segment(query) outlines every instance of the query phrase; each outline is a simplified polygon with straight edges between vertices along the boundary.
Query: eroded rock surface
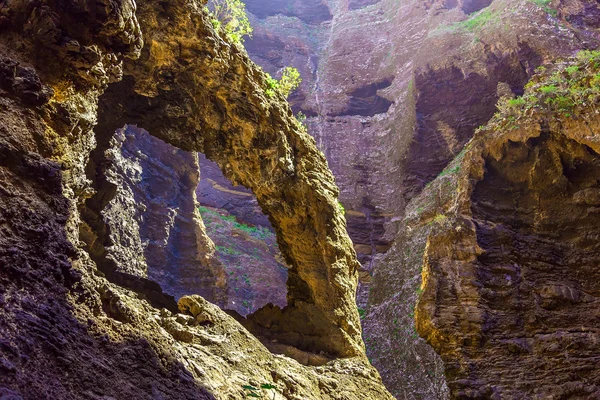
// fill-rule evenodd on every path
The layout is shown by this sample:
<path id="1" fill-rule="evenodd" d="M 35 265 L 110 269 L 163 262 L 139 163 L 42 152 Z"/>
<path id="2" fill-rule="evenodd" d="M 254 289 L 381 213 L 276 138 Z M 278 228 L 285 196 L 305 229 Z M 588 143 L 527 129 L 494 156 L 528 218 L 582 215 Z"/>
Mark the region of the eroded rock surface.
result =
<path id="1" fill-rule="evenodd" d="M 285 342 L 291 340 L 298 346 L 340 355 L 361 354 L 360 325 L 353 295 L 355 288 L 353 280 L 359 265 L 344 228 L 344 221 L 335 198 L 337 190 L 324 158 L 308 135 L 299 131 L 290 110 L 265 96 L 261 89 L 265 85 L 264 76 L 245 56 L 243 50 L 223 42 L 200 41 L 194 36 L 199 29 L 207 29 L 212 35 L 212 28 L 200 25 L 200 14 L 189 20 L 189 11 L 185 8 L 177 15 L 178 4 L 174 4 L 156 16 L 164 19 L 159 23 L 153 17 L 141 20 L 147 31 L 146 46 L 140 62 L 125 65 L 126 75 L 122 81 L 109 87 L 101 100 L 98 129 L 100 140 L 125 121 L 135 121 L 141 127 L 172 144 L 189 151 L 201 151 L 218 164 L 229 179 L 251 188 L 277 232 L 279 246 L 290 267 L 288 282 L 288 303 L 274 332 L 271 328 L 274 320 L 264 321 L 265 315 L 261 315 L 259 325 L 266 323 L 267 332 Z M 177 43 L 171 40 L 173 29 L 178 29 L 182 35 Z M 298 321 L 307 319 L 315 323 L 298 325 Z M 230 61 L 226 65 L 218 61 L 224 57 Z M 155 15 L 141 9 L 140 15 Z M 213 57 L 196 57 L 205 52 Z M 286 137 L 279 132 L 294 132 Z M 197 134 L 183 135 L 179 132 L 193 132 Z M 185 114 L 196 118 L 183 118 Z"/>
<path id="2" fill-rule="evenodd" d="M 600 377 L 596 366 L 600 333 L 597 328 L 599 298 L 596 233 L 598 224 L 597 193 L 600 162 L 597 131 L 600 121 L 594 109 L 600 96 L 600 86 L 591 79 L 598 71 L 597 61 L 583 61 L 573 70 L 573 64 L 559 65 L 544 78 L 536 80 L 521 105 L 505 109 L 484 129 L 477 134 L 462 156 L 409 206 L 412 213 L 405 226 L 420 237 L 417 248 L 422 251 L 421 264 L 423 280 L 416 318 L 418 330 L 444 359 L 449 387 L 454 398 L 594 398 L 599 395 Z M 572 96 L 586 92 L 586 102 L 572 102 L 568 109 L 545 100 L 559 95 L 545 95 L 544 90 L 555 78 L 571 75 L 565 86 L 573 85 Z"/>
<path id="3" fill-rule="evenodd" d="M 220 264 L 227 283 L 226 292 L 226 301 L 221 307 L 227 310 L 232 310 L 244 316 L 255 312 L 268 304 L 272 304 L 284 308 L 287 304 L 287 289 L 286 285 L 288 268 L 278 248 L 275 234 L 270 225 L 249 225 L 241 218 L 222 209 L 203 206 L 200 209 L 205 224 L 207 233 L 215 245 L 215 251 L 213 257 L 217 259 Z M 243 215 L 246 209 L 241 209 Z"/>
<path id="4" fill-rule="evenodd" d="M 239 398 L 245 396 L 243 385 L 273 384 L 275 398 L 391 398 L 364 355 L 354 297 L 357 262 L 335 199 L 337 191 L 323 157 L 306 135 L 298 131 L 282 99 L 269 99 L 263 94 L 264 77 L 239 49 L 217 37 L 199 2 L 142 3 L 137 11 L 134 2 L 10 2 L 0 9 L 0 116 L 0 148 L 3 156 L 0 162 L 0 230 L 0 303 L 1 359 L 0 390 L 1 396 L 66 399 L 80 398 L 183 399 Z M 280 245 L 293 270 L 287 306 L 270 330 L 301 362 L 271 353 L 242 326 L 200 297 L 189 299 L 181 309 L 150 280 L 136 279 L 106 267 L 109 230 L 98 217 L 105 206 L 118 197 L 104 173 L 106 165 L 97 154 L 107 149 L 115 129 L 133 121 L 186 150 L 203 150 L 218 162 L 227 175 L 251 187 L 276 228 Z M 301 364 L 320 364 L 336 356 L 346 356 L 319 368 Z M 301 320 L 304 332 L 287 322 Z M 159 302 L 173 311 L 151 307 Z M 102 95 L 98 120 L 97 106 Z"/>

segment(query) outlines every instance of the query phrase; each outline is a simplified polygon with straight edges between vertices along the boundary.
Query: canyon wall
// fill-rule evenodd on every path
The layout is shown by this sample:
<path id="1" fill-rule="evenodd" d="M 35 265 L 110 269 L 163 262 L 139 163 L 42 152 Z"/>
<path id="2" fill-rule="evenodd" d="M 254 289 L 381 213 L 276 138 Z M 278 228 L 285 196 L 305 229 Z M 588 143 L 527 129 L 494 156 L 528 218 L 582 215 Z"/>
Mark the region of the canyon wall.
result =
<path id="1" fill-rule="evenodd" d="M 118 130 L 110 141 L 111 147 L 106 150 L 105 158 L 110 161 L 102 171 L 116 192 L 101 212 L 103 223 L 108 227 L 105 239 L 106 253 L 104 257 L 114 263 L 115 270 L 124 274 L 146 278 L 159 284 L 163 291 L 177 299 L 187 294 L 198 294 L 222 304 L 226 286 L 225 269 L 212 257 L 216 248 L 208 237 L 198 209 L 195 193 L 199 183 L 199 168 L 197 155 L 173 147 L 151 136 L 147 132 L 133 126 Z"/>
<path id="2" fill-rule="evenodd" d="M 220 263 L 224 271 L 227 283 L 226 300 L 221 306 L 226 309 L 235 311 L 243 315 L 250 314 L 270 303 L 282 307 L 286 305 L 288 265 L 285 261 L 278 247 L 275 233 L 267 217 L 262 211 L 253 193 L 242 186 L 234 186 L 222 173 L 216 164 L 200 154 L 201 179 L 197 189 L 198 199 L 202 205 L 200 209 L 209 236 L 215 244 L 215 257 Z"/>
<path id="3" fill-rule="evenodd" d="M 239 398 L 254 392 L 276 398 L 391 398 L 364 354 L 358 314 L 354 300 L 358 264 L 336 200 L 337 190 L 327 164 L 311 138 L 297 125 L 283 99 L 265 95 L 265 77 L 248 59 L 243 50 L 220 38 L 199 2 L 135 3 L 128 1 L 104 2 L 28 2 L 16 0 L 0 8 L 0 150 L 1 225 L 0 250 L 0 331 L 0 392 L 2 397 L 31 399 L 116 398 L 212 399 Z M 139 242 L 133 235 L 131 265 L 112 246 L 130 236 L 124 225 L 142 222 L 138 214 L 109 214 L 123 200 L 116 186 L 126 183 L 111 170 L 112 142 L 128 140 L 114 131 L 132 122 L 183 150 L 206 153 L 233 181 L 250 187 L 275 228 L 282 253 L 290 267 L 286 308 L 266 307 L 247 318 L 236 317 L 253 332 L 200 296 L 184 297 L 177 303 L 155 282 L 145 277 Z M 170 193 L 158 189 L 160 203 L 168 204 L 178 191 L 192 191 L 198 172 L 185 168 L 180 172 L 187 177 Z M 132 153 L 128 160 L 115 160 L 124 168 L 135 168 L 147 161 Z M 293 358 L 271 353 L 262 343 L 269 344 Z M 190 206 L 180 211 L 197 216 Z M 210 241 L 202 242 L 210 254 Z M 128 145 L 122 141 L 121 155 Z"/>
<path id="4" fill-rule="evenodd" d="M 528 110 L 525 118 L 506 113 L 464 146 L 495 111 L 497 102 L 520 94 L 538 66 L 598 45 L 599 9 L 596 1 L 556 1 L 542 6 L 526 1 L 397 2 L 393 1 L 307 1 L 247 2 L 257 32 L 246 44 L 253 58 L 274 76 L 285 64 L 300 68 L 305 82 L 290 98 L 294 112 L 303 111 L 313 140 L 305 133 L 281 98 L 265 95 L 266 79 L 240 48 L 220 38 L 198 2 L 111 2 L 14 1 L 0 9 L 0 132 L 1 170 L 0 315 L 0 395 L 16 398 L 240 398 L 255 390 L 276 398 L 392 398 L 365 356 L 355 296 L 357 276 L 362 280 L 359 296 L 368 356 L 396 398 L 510 398 L 560 396 L 576 398 L 597 397 L 598 377 L 594 367 L 598 338 L 594 230 L 597 196 L 596 98 L 568 109 Z M 236 234 L 257 245 L 270 266 L 245 282 L 244 273 L 227 269 L 242 260 L 237 246 L 209 240 L 207 230 L 217 241 Z M 198 186 L 198 151 L 217 164 L 201 159 L 208 178 Z M 171 145 L 157 141 L 139 130 L 117 132 L 127 124 L 136 124 Z M 180 296 L 195 292 L 235 311 L 227 314 L 200 296 Z M 272 285 L 279 287 L 287 280 L 287 287 L 264 303 Z M 334 174 L 354 247 L 346 234 Z M 257 243 L 258 226 L 276 234 Z M 194 188 L 210 207 L 198 210 Z M 160 174 L 179 183 L 167 187 Z M 152 182 L 143 180 L 144 171 L 153 173 Z M 571 74 L 564 65 L 559 75 Z"/>
<path id="5" fill-rule="evenodd" d="M 502 96 L 514 97 L 523 93 L 523 88 L 539 65 L 572 55 L 578 50 L 598 47 L 598 4 L 594 1 L 556 1 L 541 5 L 528 1 L 432 1 L 428 2 L 364 1 L 314 1 L 304 9 L 293 1 L 281 2 L 268 13 L 264 1 L 247 0 L 247 5 L 256 33 L 245 43 L 253 60 L 274 76 L 287 64 L 299 68 L 304 82 L 289 98 L 294 110 L 307 116 L 309 131 L 326 157 L 340 187 L 340 199 L 346 210 L 348 229 L 362 264 L 357 302 L 365 314 L 363 325 L 368 354 L 392 393 L 399 398 L 445 398 L 446 394 L 442 362 L 419 337 L 415 330 L 414 311 L 420 279 L 420 252 L 409 248 L 404 255 L 388 251 L 394 242 L 411 243 L 416 240 L 404 228 L 405 206 L 416 196 L 460 153 L 477 127 L 486 123 L 496 111 L 496 104 Z M 377 274 L 379 267 L 388 272 Z"/>
<path id="6" fill-rule="evenodd" d="M 409 205 L 404 229 L 420 239 L 412 241 L 419 253 L 423 280 L 416 312 L 417 329 L 444 359 L 446 374 L 453 398 L 553 398 L 590 399 L 600 396 L 600 375 L 597 367 L 600 333 L 598 329 L 598 305 L 600 293 L 597 277 L 598 177 L 600 170 L 598 130 L 600 121 L 596 108 L 600 99 L 600 53 L 579 55 L 579 59 L 550 66 L 529 84 L 524 96 L 517 101 L 503 101 L 500 113 L 484 128 L 478 131 L 461 156 Z M 408 246 L 398 243 L 394 251 L 398 255 L 406 251 Z M 382 274 L 394 273 L 389 269 Z"/>

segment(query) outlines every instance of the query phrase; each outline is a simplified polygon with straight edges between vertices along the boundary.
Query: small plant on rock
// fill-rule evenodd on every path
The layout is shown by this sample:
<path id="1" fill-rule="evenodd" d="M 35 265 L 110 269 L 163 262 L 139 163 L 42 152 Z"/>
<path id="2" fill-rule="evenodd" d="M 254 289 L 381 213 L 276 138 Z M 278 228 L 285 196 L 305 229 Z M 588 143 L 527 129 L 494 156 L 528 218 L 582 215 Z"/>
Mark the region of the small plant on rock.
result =
<path id="1" fill-rule="evenodd" d="M 295 68 L 287 66 L 283 69 L 281 78 L 279 81 L 273 78 L 270 74 L 266 73 L 266 81 L 267 87 L 265 93 L 270 97 L 274 97 L 276 92 L 277 91 L 287 98 L 292 91 L 298 88 L 302 80 L 299 71 Z"/>
<path id="2" fill-rule="evenodd" d="M 279 82 L 279 88 L 282 93 L 287 98 L 293 90 L 297 89 L 302 81 L 299 71 L 295 68 L 287 66 L 283 69 L 282 76 Z"/>
<path id="3" fill-rule="evenodd" d="M 245 35 L 251 37 L 253 29 L 249 21 L 246 11 L 245 4 L 240 0 L 209 0 L 208 4 L 208 8 L 212 13 L 213 18 L 212 21 L 213 27 L 218 31 L 223 28 L 227 36 L 232 42 L 239 43 L 243 43 Z"/>
<path id="4" fill-rule="evenodd" d="M 338 207 L 340 211 L 344 216 L 346 212 L 346 211 L 344 207 L 340 201 L 338 201 Z"/>
<path id="5" fill-rule="evenodd" d="M 277 386 L 267 383 L 260 385 L 260 389 L 251 385 L 243 385 L 242 387 L 244 390 L 245 397 L 258 398 L 265 398 L 263 390 L 272 391 L 273 394 L 272 399 L 275 399 Z"/>

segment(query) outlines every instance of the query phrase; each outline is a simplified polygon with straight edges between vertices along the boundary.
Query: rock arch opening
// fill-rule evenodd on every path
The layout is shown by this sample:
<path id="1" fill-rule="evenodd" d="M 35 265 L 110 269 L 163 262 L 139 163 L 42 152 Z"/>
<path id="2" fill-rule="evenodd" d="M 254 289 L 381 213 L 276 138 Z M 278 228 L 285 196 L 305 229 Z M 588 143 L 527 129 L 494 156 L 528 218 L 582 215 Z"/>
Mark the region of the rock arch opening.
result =
<path id="1" fill-rule="evenodd" d="M 175 310 L 172 299 L 177 300 L 186 295 L 197 294 L 227 310 L 233 310 L 244 317 L 270 303 L 283 308 L 286 304 L 286 290 L 287 266 L 278 249 L 274 231 L 250 190 L 240 187 L 234 187 L 222 174 L 219 168 L 200 154 L 180 150 L 151 135 L 134 124 L 116 130 L 112 138 L 94 152 L 87 175 L 96 185 L 96 195 L 87 201 L 85 222 L 82 237 L 90 249 L 95 248 L 95 258 L 109 277 L 121 283 L 145 281 L 142 287 L 135 286 L 131 288 L 146 295 L 148 290 L 165 292 L 165 301 L 155 303 Z"/>
<path id="2" fill-rule="evenodd" d="M 233 182 L 251 189 L 275 229 L 280 250 L 288 266 L 287 305 L 283 308 L 267 305 L 240 321 L 266 344 L 277 343 L 278 350 L 308 363 L 319 363 L 318 354 L 328 359 L 364 354 L 355 299 L 359 263 L 345 228 L 345 221 L 337 202 L 338 191 L 323 154 L 319 152 L 312 138 L 297 128 L 292 112 L 282 99 L 269 98 L 256 87 L 267 86 L 264 76 L 243 51 L 216 38 L 208 18 L 201 10 L 189 10 L 184 3 L 171 3 L 163 11 L 145 10 L 153 4 L 139 4 L 140 25 L 145 34 L 145 45 L 139 60 L 125 60 L 123 81 L 110 85 L 99 100 L 98 121 L 95 131 L 98 144 L 97 154 L 113 137 L 114 129 L 133 121 L 153 135 L 180 149 L 194 153 L 201 152 L 217 164 L 225 176 Z M 105 193 L 97 195 L 100 206 L 113 189 L 108 185 Z M 180 40 L 162 40 L 165 36 L 172 38 L 175 30 Z M 198 40 L 199 36 L 211 36 L 213 40 Z M 100 160 L 95 169 L 104 167 Z"/>
<path id="3" fill-rule="evenodd" d="M 214 259 L 222 265 L 226 282 L 225 299 L 222 308 L 235 311 L 243 316 L 250 314 L 270 303 L 281 308 L 285 307 L 287 290 L 286 286 L 288 266 L 285 262 L 278 247 L 275 232 L 267 217 L 262 211 L 255 197 L 251 191 L 241 186 L 235 186 L 224 176 L 218 166 L 203 155 L 199 153 L 200 179 L 196 194 L 200 205 L 199 209 L 208 235 L 215 245 Z"/>
<path id="4" fill-rule="evenodd" d="M 297 301 L 312 303 L 313 298 L 298 291 L 310 292 L 311 288 L 305 281 L 291 273 L 288 281 L 288 265 L 278 249 L 276 234 L 251 191 L 241 186 L 235 186 L 222 173 L 220 167 L 202 154 L 178 149 L 135 125 L 126 125 L 118 130 L 108 129 L 108 124 L 99 123 L 97 133 L 97 148 L 92 152 L 86 171 L 95 193 L 80 206 L 81 215 L 80 238 L 101 272 L 112 282 L 133 291 L 150 302 L 155 307 L 177 312 L 177 300 L 184 295 L 198 294 L 226 310 L 260 339 L 272 352 L 285 354 L 306 364 L 320 365 L 337 356 L 336 352 L 323 350 L 329 337 L 327 319 L 312 304 L 301 304 L 302 319 L 295 316 Z M 247 208 L 253 208 L 254 214 L 244 219 L 243 201 L 237 204 L 231 197 L 244 193 Z M 254 290 L 264 284 L 265 274 L 275 283 L 264 293 Z M 200 180 L 198 170 L 200 163 L 208 170 L 204 181 Z M 259 238 L 263 248 L 259 249 L 245 246 Z M 226 193 L 229 198 L 218 198 L 214 191 Z M 254 275 L 250 271 L 253 267 L 263 269 Z M 255 265 L 248 265 L 248 259 L 255 259 Z M 313 317 L 316 321 L 306 324 Z"/>

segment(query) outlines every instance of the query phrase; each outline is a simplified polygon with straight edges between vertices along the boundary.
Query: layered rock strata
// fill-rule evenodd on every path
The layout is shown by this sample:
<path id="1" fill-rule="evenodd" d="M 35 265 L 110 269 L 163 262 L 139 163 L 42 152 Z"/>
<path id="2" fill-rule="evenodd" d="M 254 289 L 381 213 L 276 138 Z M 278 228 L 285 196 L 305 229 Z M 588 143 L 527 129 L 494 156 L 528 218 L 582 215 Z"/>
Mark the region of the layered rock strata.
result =
<path id="1" fill-rule="evenodd" d="M 487 127 L 479 131 L 463 153 L 420 195 L 409 205 L 403 231 L 415 239 L 410 242 L 397 244 L 393 251 L 396 256 L 417 250 L 418 256 L 405 259 L 422 273 L 416 317 L 418 331 L 443 358 L 452 398 L 594 398 L 599 396 L 600 378 L 597 367 L 600 332 L 597 327 L 600 292 L 597 277 L 598 178 L 600 174 L 599 120 L 596 108 L 600 97 L 599 56 L 582 56 L 580 63 L 559 65 L 533 81 L 523 97 L 514 101 L 504 101 L 500 112 Z M 388 276 L 394 271 L 381 269 L 380 273 Z"/>
<path id="2" fill-rule="evenodd" d="M 264 77 L 239 49 L 217 36 L 198 2 L 143 3 L 138 10 L 132 1 L 96 3 L 44 1 L 36 4 L 13 0 L 0 9 L 0 114 L 1 181 L 0 304 L 1 355 L 0 394 L 14 398 L 155 398 L 184 399 L 239 398 L 246 395 L 244 386 L 269 384 L 276 398 L 391 398 L 364 356 L 354 296 L 357 262 L 335 198 L 337 191 L 325 161 L 308 136 L 299 131 L 282 99 L 270 99 L 263 93 Z M 127 279 L 106 266 L 110 233 L 97 216 L 117 196 L 104 172 L 107 165 L 91 149 L 105 150 L 115 131 L 126 123 L 136 122 L 167 141 L 186 150 L 200 151 L 217 161 L 227 175 L 252 188 L 277 231 L 280 247 L 291 267 L 287 307 L 274 320 L 265 312 L 256 323 L 304 364 L 319 364 L 335 356 L 346 356 L 321 367 L 308 367 L 290 358 L 271 354 L 242 326 L 199 297 L 185 299 L 178 306 L 149 281 Z M 154 308 L 150 304 L 163 304 L 165 309 Z"/>

